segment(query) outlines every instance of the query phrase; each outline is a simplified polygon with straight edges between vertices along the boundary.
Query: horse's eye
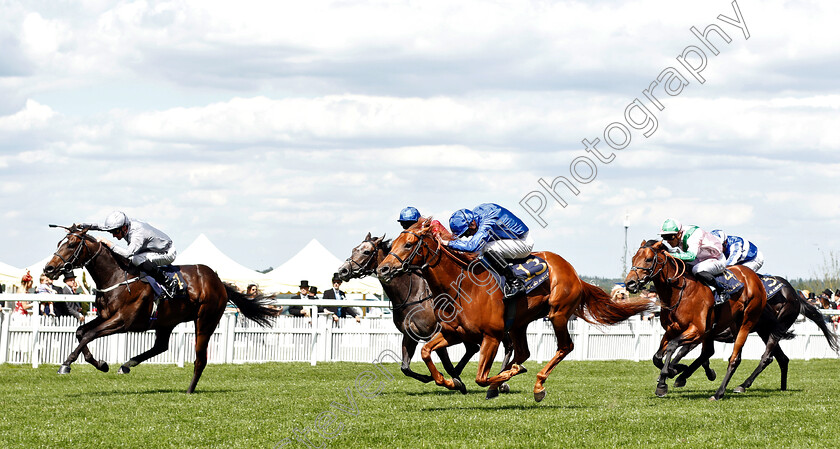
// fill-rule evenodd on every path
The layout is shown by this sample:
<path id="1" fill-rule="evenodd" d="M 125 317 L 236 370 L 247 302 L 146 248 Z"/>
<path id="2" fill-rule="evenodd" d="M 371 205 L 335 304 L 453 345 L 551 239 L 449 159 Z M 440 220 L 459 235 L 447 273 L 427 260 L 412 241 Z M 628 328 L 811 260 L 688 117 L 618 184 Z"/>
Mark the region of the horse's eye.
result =
<path id="1" fill-rule="evenodd" d="M 645 262 L 651 262 L 654 260 L 651 258 L 647 258 L 646 257 Z"/>
<path id="2" fill-rule="evenodd" d="M 405 248 L 407 249 L 412 247 L 413 246 L 413 242 L 408 242 L 404 245 L 404 249 Z"/>
<path id="3" fill-rule="evenodd" d="M 371 253 L 371 251 L 370 250 L 367 250 L 363 251 L 363 254 L 366 255 L 370 255 Z"/>

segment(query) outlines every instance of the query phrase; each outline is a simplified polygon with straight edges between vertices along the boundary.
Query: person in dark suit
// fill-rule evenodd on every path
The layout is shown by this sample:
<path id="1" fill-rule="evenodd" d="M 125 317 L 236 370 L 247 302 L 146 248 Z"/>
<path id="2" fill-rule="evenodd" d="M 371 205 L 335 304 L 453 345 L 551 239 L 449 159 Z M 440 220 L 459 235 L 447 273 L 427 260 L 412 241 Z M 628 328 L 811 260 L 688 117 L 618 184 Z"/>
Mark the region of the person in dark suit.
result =
<path id="1" fill-rule="evenodd" d="M 312 300 L 316 300 L 319 299 L 317 295 L 317 287 L 313 286 L 309 286 L 309 291 L 308 298 Z M 325 311 L 325 307 L 319 306 L 318 309 L 318 313 L 322 313 Z"/>
<path id="2" fill-rule="evenodd" d="M 79 302 L 55 302 L 54 305 L 55 314 L 59 317 L 64 316 L 72 316 L 78 319 L 80 322 L 84 322 L 84 317 L 81 312 L 82 310 L 81 306 Z M 68 271 L 64 275 L 63 281 L 65 285 L 59 293 L 67 295 L 76 295 L 78 287 L 75 276 L 72 271 Z"/>
<path id="3" fill-rule="evenodd" d="M 300 289 L 298 294 L 289 299 L 301 299 L 309 297 L 309 291 L 310 287 L 308 281 L 309 280 L 302 280 L 299 289 Z M 302 306 L 290 306 L 288 309 L 289 314 L 295 316 L 309 316 L 308 309 L 304 309 Z"/>
<path id="4" fill-rule="evenodd" d="M 342 300 L 346 299 L 346 294 L 340 288 L 342 281 L 338 276 L 338 273 L 334 273 L 332 280 L 333 288 L 323 292 L 323 299 L 337 299 Z M 357 322 L 360 322 L 360 317 L 353 307 L 326 307 L 326 310 L 334 313 L 334 321 L 335 321 L 346 316 L 351 316 L 355 318 Z"/>

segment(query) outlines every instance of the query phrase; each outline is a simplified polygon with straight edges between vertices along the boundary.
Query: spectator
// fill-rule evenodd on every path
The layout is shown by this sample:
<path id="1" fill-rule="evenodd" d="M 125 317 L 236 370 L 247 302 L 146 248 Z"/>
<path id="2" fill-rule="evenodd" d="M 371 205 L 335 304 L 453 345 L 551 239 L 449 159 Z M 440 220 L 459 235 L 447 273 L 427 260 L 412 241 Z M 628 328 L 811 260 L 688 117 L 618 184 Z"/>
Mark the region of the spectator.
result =
<path id="1" fill-rule="evenodd" d="M 345 292 L 341 291 L 340 287 L 343 281 L 338 277 L 338 273 L 334 273 L 332 280 L 333 289 L 327 290 L 323 293 L 323 299 L 332 299 L 345 300 L 346 296 Z M 338 322 L 338 319 L 347 316 L 351 316 L 355 318 L 356 322 L 360 322 L 360 316 L 353 307 L 334 307 L 326 307 L 326 310 L 334 313 L 334 321 Z"/>
<path id="2" fill-rule="evenodd" d="M 319 299 L 317 295 L 317 287 L 313 286 L 309 286 L 309 291 L 307 297 L 311 300 L 315 300 Z M 325 307 L 319 306 L 318 309 L 318 313 L 322 313 L 325 311 Z"/>
<path id="3" fill-rule="evenodd" d="M 21 284 L 23 292 L 24 293 L 30 293 L 29 289 L 32 289 L 34 281 L 32 276 L 29 270 L 28 269 L 26 273 L 21 279 Z"/>
<path id="4" fill-rule="evenodd" d="M 245 296 L 250 297 L 248 298 L 253 298 L 257 296 L 259 292 L 258 291 L 258 286 L 255 284 L 249 284 L 246 289 Z"/>
<path id="5" fill-rule="evenodd" d="M 57 317 L 68 316 L 72 316 L 79 320 L 79 322 L 84 322 L 84 317 L 81 306 L 79 302 L 59 302 L 55 304 L 55 314 Z M 78 295 L 78 285 L 76 281 L 76 278 L 72 271 L 68 271 L 64 276 L 63 281 L 65 285 L 60 293 L 67 295 Z"/>
<path id="6" fill-rule="evenodd" d="M 289 299 L 301 299 L 308 298 L 309 292 L 309 285 L 308 280 L 302 280 L 299 289 L 300 289 L 298 294 Z M 289 314 L 295 316 L 304 316 L 308 317 L 309 315 L 308 309 L 305 309 L 301 306 L 290 306 L 288 309 Z"/>
<path id="7" fill-rule="evenodd" d="M 611 291 L 611 298 L 613 302 L 621 302 L 625 301 L 628 297 L 628 293 L 624 286 L 620 284 L 616 284 Z"/>
<path id="8" fill-rule="evenodd" d="M 36 287 L 36 294 L 55 294 L 55 291 L 52 287 L 52 283 L 50 279 L 42 273 L 39 278 L 40 283 L 38 287 Z M 50 315 L 54 316 L 53 303 L 48 301 L 40 301 L 39 315 Z"/>

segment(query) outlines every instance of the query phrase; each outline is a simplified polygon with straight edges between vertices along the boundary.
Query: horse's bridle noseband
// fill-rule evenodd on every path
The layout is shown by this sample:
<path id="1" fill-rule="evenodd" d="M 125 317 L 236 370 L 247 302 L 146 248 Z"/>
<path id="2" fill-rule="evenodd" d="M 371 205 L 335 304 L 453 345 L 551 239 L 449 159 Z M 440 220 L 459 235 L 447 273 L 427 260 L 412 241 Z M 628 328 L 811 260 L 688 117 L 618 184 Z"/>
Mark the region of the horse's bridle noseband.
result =
<path id="1" fill-rule="evenodd" d="M 83 268 L 93 261 L 98 255 L 102 249 L 103 243 L 98 241 L 96 242 L 100 244 L 97 250 L 83 265 L 76 266 L 83 252 L 87 247 L 85 240 L 89 239 L 93 240 L 93 238 L 86 235 L 78 232 L 69 232 L 66 238 L 72 235 L 79 237 L 82 240 L 68 260 L 66 259 L 56 252 L 55 251 L 54 256 L 57 257 L 64 262 L 63 269 L 62 271 L 66 272 L 71 270 L 74 268 Z"/>
<path id="2" fill-rule="evenodd" d="M 363 263 L 356 262 L 352 257 L 348 257 L 345 261 L 351 266 L 351 275 L 357 275 L 361 277 L 372 275 L 374 274 L 375 270 L 373 263 L 376 259 L 376 255 L 379 249 L 373 240 L 366 240 L 362 243 L 369 243 L 373 244 L 374 248 L 369 258 Z"/>
<path id="3" fill-rule="evenodd" d="M 426 241 L 427 234 L 418 234 L 409 230 L 403 230 L 400 235 L 408 233 L 416 237 L 420 240 L 412 249 L 411 253 L 404 259 L 401 258 L 391 250 L 387 255 L 395 257 L 401 264 L 400 272 L 420 272 L 432 265 L 432 263 L 424 259 L 422 264 L 418 265 L 412 263 L 422 247 L 427 248 L 427 254 L 432 252 L 429 245 Z M 434 260 L 434 264 L 440 261 L 441 255 L 441 245 L 434 251 L 434 255 L 428 259 Z"/>

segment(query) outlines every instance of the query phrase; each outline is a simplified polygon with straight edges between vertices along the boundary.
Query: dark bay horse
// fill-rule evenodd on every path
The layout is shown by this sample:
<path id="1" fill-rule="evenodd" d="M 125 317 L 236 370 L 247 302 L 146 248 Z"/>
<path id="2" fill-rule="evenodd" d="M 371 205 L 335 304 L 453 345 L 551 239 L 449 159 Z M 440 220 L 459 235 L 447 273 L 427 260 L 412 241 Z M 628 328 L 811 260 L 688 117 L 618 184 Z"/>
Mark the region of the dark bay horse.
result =
<path id="1" fill-rule="evenodd" d="M 490 377 L 489 373 L 504 332 L 504 310 L 503 295 L 484 265 L 474 257 L 450 251 L 440 239 L 453 239 L 444 228 L 432 225 L 431 218 L 418 222 L 395 239 L 388 256 L 377 268 L 380 279 L 388 281 L 405 272 L 418 270 L 422 273 L 435 297 L 432 301 L 441 330 L 422 349 L 421 354 L 436 383 L 450 389 L 458 388 L 457 384 L 440 373 L 432 361 L 430 352 L 461 342 L 480 343 L 479 364 L 475 382 L 482 386 L 497 387 L 524 369 L 519 365 L 530 356 L 524 333 L 529 323 L 546 315 L 553 325 L 558 344 L 556 353 L 538 374 L 533 390 L 536 401 L 541 401 L 546 395 L 544 382 L 558 363 L 572 351 L 573 343 L 566 326 L 572 314 L 603 324 L 615 324 L 649 308 L 649 302 L 636 300 L 613 304 L 606 292 L 581 280 L 570 264 L 558 255 L 548 252 L 536 252 L 550 267 L 550 277 L 541 286 L 517 299 L 516 313 L 510 334 L 514 348 L 514 360 L 498 375 Z"/>
<path id="2" fill-rule="evenodd" d="M 427 383 L 433 380 L 432 376 L 417 373 L 411 370 L 410 363 L 419 341 L 429 341 L 439 329 L 431 300 L 433 296 L 425 280 L 419 274 L 412 272 L 399 275 L 387 283 L 381 282 L 384 291 L 392 303 L 393 321 L 399 331 L 403 334 L 401 371 L 407 376 Z M 343 281 L 373 275 L 377 267 L 386 257 L 390 251 L 391 241 L 385 240 L 384 236 L 373 238 L 369 232 L 364 240 L 352 250 L 351 255 L 339 268 L 338 274 Z M 460 375 L 471 357 L 479 351 L 479 344 L 465 343 L 466 352 L 456 367 L 452 365 L 446 347 L 436 351 L 446 372 L 455 379 L 460 379 Z M 512 355 L 512 345 L 506 345 L 505 365 Z"/>
<path id="3" fill-rule="evenodd" d="M 79 344 L 60 367 L 59 374 L 70 373 L 70 365 L 84 352 L 85 360 L 101 371 L 107 372 L 109 368 L 106 362 L 94 358 L 86 346 L 94 339 L 117 333 L 146 331 L 155 328 L 156 338 L 154 346 L 149 350 L 132 358 L 120 367 L 119 374 L 128 373 L 131 368 L 167 350 L 171 332 L 180 322 L 195 321 L 195 352 L 194 375 L 186 393 L 193 393 L 207 362 L 207 345 L 221 318 L 228 301 L 232 301 L 246 317 L 264 326 L 270 324 L 270 318 L 278 315 L 278 310 L 269 308 L 264 297 L 248 299 L 231 285 L 223 283 L 212 269 L 204 265 L 185 265 L 179 267 L 187 286 L 186 298 L 182 294 L 174 299 L 160 300 L 156 321 L 151 319 L 155 296 L 154 290 L 149 284 L 140 281 L 145 275 L 136 267 L 87 234 L 89 227 L 67 227 L 68 234 L 59 243 L 57 251 L 44 268 L 44 274 L 53 279 L 71 268 L 86 268 L 99 289 L 95 302 L 98 316 L 77 329 L 76 334 Z"/>
<path id="4" fill-rule="evenodd" d="M 779 344 L 778 334 L 774 336 L 775 320 L 785 333 L 785 337 L 793 335 L 788 332 L 800 314 L 815 323 L 820 329 L 832 350 L 836 352 L 840 349 L 837 336 L 825 321 L 823 316 L 818 309 L 799 294 L 785 278 L 778 276 L 773 276 L 772 285 L 778 284 L 782 286 L 773 294 L 768 297 L 762 318 L 754 330 L 762 339 L 765 343 L 765 351 L 754 371 L 744 382 L 733 390 L 734 393 L 743 393 L 750 387 L 761 372 L 776 359 L 780 368 L 780 377 L 781 383 L 780 390 L 785 391 L 787 387 L 787 377 L 789 360 Z M 679 364 L 677 371 L 682 372 L 674 383 L 674 387 L 681 387 L 692 373 L 686 370 L 687 366 Z M 688 346 L 683 346 L 672 361 L 673 365 L 693 348 Z M 709 372 L 708 362 L 702 365 Z"/>
<path id="5" fill-rule="evenodd" d="M 728 267 L 744 285 L 743 289 L 719 307 L 713 308 L 714 298 L 711 289 L 695 279 L 686 263 L 671 256 L 661 241 L 643 241 L 632 261 L 633 265 L 625 280 L 628 290 L 634 292 L 649 281 L 653 281 L 660 299 L 665 333 L 659 350 L 654 357 L 654 363 L 661 359 L 661 372 L 657 384 L 656 395 L 662 397 L 668 394 L 666 380 L 673 372 L 672 359 L 679 346 L 695 346 L 702 343 L 701 356 L 680 375 L 690 375 L 714 353 L 715 338 L 735 343 L 722 384 L 709 400 L 717 400 L 723 397 L 727 386 L 741 359 L 741 351 L 750 332 L 754 330 L 761 317 L 767 301 L 764 285 L 753 271 L 743 266 Z M 785 333 L 774 319 L 765 315 L 771 334 L 777 339 L 784 338 Z"/>

